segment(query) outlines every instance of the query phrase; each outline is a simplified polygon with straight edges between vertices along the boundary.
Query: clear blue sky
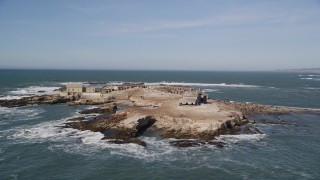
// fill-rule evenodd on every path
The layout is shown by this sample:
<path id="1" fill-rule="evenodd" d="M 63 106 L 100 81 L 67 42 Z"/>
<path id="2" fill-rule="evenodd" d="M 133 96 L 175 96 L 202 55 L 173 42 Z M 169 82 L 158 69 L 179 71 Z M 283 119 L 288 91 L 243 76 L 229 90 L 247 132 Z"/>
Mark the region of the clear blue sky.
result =
<path id="1" fill-rule="evenodd" d="M 135 69 L 222 70 L 265 70 L 320 67 L 320 0 L 314 0 L 227 0 L 103 0 L 99 1 L 65 0 L 0 0 L 0 68 L 38 68 L 61 69 Z"/>

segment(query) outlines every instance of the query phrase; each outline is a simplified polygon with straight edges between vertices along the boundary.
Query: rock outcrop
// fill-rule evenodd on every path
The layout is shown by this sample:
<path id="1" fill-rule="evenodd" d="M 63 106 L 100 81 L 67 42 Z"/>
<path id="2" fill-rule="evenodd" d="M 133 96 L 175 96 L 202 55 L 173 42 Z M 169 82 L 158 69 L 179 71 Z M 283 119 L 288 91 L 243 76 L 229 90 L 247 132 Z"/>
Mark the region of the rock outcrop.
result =
<path id="1" fill-rule="evenodd" d="M 196 140 L 175 140 L 177 141 L 172 141 L 171 140 L 170 145 L 177 147 L 197 147 L 207 145 L 215 145 L 217 147 L 222 148 L 227 144 L 221 141 L 217 141 L 211 140 L 212 141 Z"/>
<path id="2" fill-rule="evenodd" d="M 189 130 L 177 129 L 172 128 L 170 129 L 166 129 L 161 133 L 161 137 L 166 138 L 187 139 L 197 139 L 206 140 L 206 141 L 214 139 L 216 136 L 228 134 L 235 134 L 241 131 L 244 126 L 252 121 L 247 120 L 242 118 L 238 116 L 237 115 L 234 119 L 226 121 L 223 123 L 221 123 L 220 127 L 215 129 L 209 130 L 207 130 L 200 132 L 190 129 Z"/>
<path id="3" fill-rule="evenodd" d="M 136 138 L 143 134 L 143 132 L 153 125 L 157 121 L 151 116 L 147 116 L 143 118 L 137 120 L 136 125 L 132 128 L 127 128 L 119 127 L 119 123 L 127 118 L 127 114 L 123 113 L 121 114 L 105 115 L 101 115 L 96 117 L 92 120 L 84 122 L 82 118 L 73 118 L 67 121 L 70 121 L 65 124 L 64 128 L 73 128 L 81 130 L 91 130 L 89 131 L 99 132 L 103 133 L 105 137 L 101 140 L 107 140 L 112 143 L 120 144 L 131 143 L 135 143 L 146 147 L 146 143 Z"/>
<path id="4" fill-rule="evenodd" d="M 96 114 L 111 113 L 115 113 L 117 109 L 117 105 L 114 103 L 107 103 L 100 107 L 91 109 L 87 109 L 79 112 L 81 114 Z"/>
<path id="5" fill-rule="evenodd" d="M 20 99 L 4 100 L 0 100 L 0 106 L 5 107 L 17 107 L 29 105 L 42 104 L 51 104 L 66 103 L 71 101 L 75 98 L 71 96 L 61 96 L 57 94 L 53 95 L 44 95 L 38 96 L 24 97 Z"/>
<path id="6" fill-rule="evenodd" d="M 72 101 L 67 104 L 70 106 L 85 105 L 100 105 L 110 103 L 115 101 L 113 101 L 102 99 L 95 99 L 91 100 L 83 99 L 79 99 L 81 100 Z"/>
<path id="7" fill-rule="evenodd" d="M 235 102 L 221 101 L 217 101 L 215 102 L 221 103 L 239 110 L 240 111 L 241 111 L 244 116 L 266 115 L 278 115 L 290 113 L 295 112 L 310 112 L 310 110 L 309 109 L 284 107 L 278 106 L 266 105 L 250 103 Z"/>
<path id="8" fill-rule="evenodd" d="M 77 119 L 79 120 L 74 120 L 75 118 L 68 120 L 70 122 L 65 123 L 65 127 L 68 128 L 73 128 L 84 131 L 84 130 L 88 130 L 96 132 L 100 132 L 102 133 L 116 126 L 119 122 L 124 120 L 126 118 L 126 114 L 114 114 L 110 115 L 104 115 L 96 116 L 93 120 L 87 121 L 80 120 L 81 118 Z"/>

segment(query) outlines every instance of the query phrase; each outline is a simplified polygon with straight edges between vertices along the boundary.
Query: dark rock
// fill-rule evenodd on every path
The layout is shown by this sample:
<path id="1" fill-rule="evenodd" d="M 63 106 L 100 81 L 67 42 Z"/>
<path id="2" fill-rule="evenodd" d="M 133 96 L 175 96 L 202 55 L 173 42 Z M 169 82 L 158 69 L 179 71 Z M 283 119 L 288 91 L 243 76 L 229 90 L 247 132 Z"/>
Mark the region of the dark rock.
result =
<path id="1" fill-rule="evenodd" d="M 254 128 L 254 131 L 258 134 L 265 134 L 258 129 L 258 128 Z"/>
<path id="2" fill-rule="evenodd" d="M 102 133 L 107 130 L 112 128 L 118 124 L 118 123 L 126 118 L 126 114 L 115 114 L 113 115 L 103 115 L 95 117 L 93 120 L 87 121 L 74 121 L 65 123 L 66 125 L 66 126 L 74 128 L 80 130 L 88 130 L 96 132 L 102 132 Z"/>
<path id="3" fill-rule="evenodd" d="M 149 116 L 146 117 L 138 120 L 138 125 L 136 127 L 137 131 L 136 135 L 137 134 L 136 136 L 140 136 L 141 135 L 150 127 L 156 122 L 156 119 L 153 118 L 155 117 Z"/>
<path id="4" fill-rule="evenodd" d="M 103 134 L 106 136 L 102 138 L 102 140 L 109 139 L 119 139 L 124 140 L 137 137 L 137 131 L 134 129 L 123 129 L 117 128 L 119 129 L 110 129 L 103 132 Z"/>
<path id="5" fill-rule="evenodd" d="M 85 117 L 74 117 L 76 118 L 71 118 L 66 121 L 80 121 L 85 120 Z"/>
<path id="6" fill-rule="evenodd" d="M 211 141 L 197 140 L 178 140 L 169 142 L 170 144 L 171 145 L 177 147 L 184 147 L 182 148 L 189 147 L 197 147 L 202 146 L 207 144 L 217 146 L 215 147 L 223 148 L 226 144 L 226 143 L 219 141 L 215 141 L 209 140 Z"/>
<path id="7" fill-rule="evenodd" d="M 126 118 L 127 114 L 114 114 L 110 115 L 101 115 L 96 117 L 92 120 L 88 121 L 82 121 L 84 117 L 80 117 L 69 119 L 70 122 L 65 123 L 65 127 L 69 128 L 73 128 L 81 130 L 90 130 L 96 132 L 100 132 L 104 134 L 103 140 L 109 140 L 114 143 L 118 144 L 131 143 L 135 143 L 146 147 L 145 142 L 144 142 L 136 138 L 142 134 L 146 130 L 154 124 L 156 120 L 152 116 L 148 116 L 137 121 L 138 123 L 136 127 L 128 129 L 124 128 L 118 128 L 118 124 Z"/>
<path id="8" fill-rule="evenodd" d="M 0 100 L 0 106 L 7 107 L 17 107 L 29 105 L 40 104 L 52 104 L 65 103 L 70 101 L 73 99 L 69 96 L 61 96 L 57 94 L 53 94 L 55 95 L 46 95 L 38 96 L 24 97 L 20 99 L 4 100 Z"/>
<path id="9" fill-rule="evenodd" d="M 108 103 L 110 104 L 107 104 L 103 106 L 97 108 L 82 110 L 84 111 L 78 112 L 81 114 L 92 114 L 96 113 L 100 114 L 105 113 L 115 113 L 117 109 L 117 108 L 116 104 L 112 103 Z"/>
<path id="10" fill-rule="evenodd" d="M 111 140 L 107 141 L 115 144 L 123 144 L 132 143 L 140 145 L 144 147 L 146 147 L 146 143 L 143 141 L 139 139 L 135 138 L 130 138 L 128 139 L 119 139 Z"/>
<path id="11" fill-rule="evenodd" d="M 77 99 L 76 97 L 75 99 L 67 104 L 70 106 L 85 105 L 100 105 L 110 103 L 115 101 L 96 100 L 80 100 L 76 101 Z"/>
<path id="12" fill-rule="evenodd" d="M 199 140 L 178 140 L 169 142 L 170 144 L 171 145 L 177 147 L 198 147 L 202 145 L 203 145 L 207 144 L 203 141 Z"/>
<path id="13" fill-rule="evenodd" d="M 61 92 L 65 89 L 67 89 L 62 87 L 60 88 L 52 90 L 55 92 L 60 91 Z"/>
<path id="14" fill-rule="evenodd" d="M 39 90 L 38 93 L 44 93 L 46 91 L 43 90 Z"/>
<path id="15" fill-rule="evenodd" d="M 138 125 L 134 128 L 130 129 L 118 128 L 111 128 L 103 132 L 105 136 L 103 139 L 120 139 L 124 140 L 126 139 L 135 138 L 143 134 L 147 129 L 153 125 L 156 121 L 152 116 L 148 116 L 144 118 L 138 120 Z"/>
<path id="16" fill-rule="evenodd" d="M 219 141 L 208 141 L 207 143 L 210 145 L 215 145 L 216 147 L 223 148 L 226 144 L 226 143 Z"/>
<path id="17" fill-rule="evenodd" d="M 251 127 L 250 126 L 246 126 L 242 128 L 242 132 L 245 134 L 255 134 L 255 131 L 251 129 Z"/>

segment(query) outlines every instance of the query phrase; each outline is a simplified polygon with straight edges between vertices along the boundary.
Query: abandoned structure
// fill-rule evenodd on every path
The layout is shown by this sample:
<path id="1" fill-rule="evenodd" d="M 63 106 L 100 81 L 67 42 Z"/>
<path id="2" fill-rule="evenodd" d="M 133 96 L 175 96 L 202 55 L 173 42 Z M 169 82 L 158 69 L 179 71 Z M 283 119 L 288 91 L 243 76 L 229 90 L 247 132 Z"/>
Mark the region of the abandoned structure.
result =
<path id="1" fill-rule="evenodd" d="M 124 84 L 113 86 L 106 86 L 101 89 L 101 93 L 103 94 L 112 92 L 113 91 L 118 91 L 134 88 L 145 88 L 147 87 L 143 84 L 145 83 L 122 83 Z"/>
<path id="2" fill-rule="evenodd" d="M 95 93 L 96 92 L 96 88 L 94 87 L 85 87 L 84 90 L 84 92 L 89 93 Z"/>
<path id="3" fill-rule="evenodd" d="M 200 91 L 197 96 L 188 96 L 184 97 L 179 101 L 179 105 L 181 106 L 186 105 L 193 105 L 198 106 L 202 104 L 206 104 L 207 103 L 208 95 L 204 94 L 203 95 Z"/>
<path id="4" fill-rule="evenodd" d="M 84 92 L 84 90 L 83 83 L 67 83 L 66 86 L 66 91 L 68 95 L 82 94 L 80 93 Z"/>
<path id="5" fill-rule="evenodd" d="M 83 83 L 67 83 L 66 86 L 65 91 L 66 91 L 68 95 L 72 95 L 86 93 L 94 93 L 96 92 L 96 88 L 94 87 L 88 86 L 84 86 Z"/>
<path id="6" fill-rule="evenodd" d="M 175 94 L 183 94 L 187 92 L 195 92 L 195 90 L 193 88 L 180 86 L 171 86 L 165 85 L 161 85 L 159 86 L 155 86 L 154 88 L 161 91 L 166 92 L 172 93 Z"/>

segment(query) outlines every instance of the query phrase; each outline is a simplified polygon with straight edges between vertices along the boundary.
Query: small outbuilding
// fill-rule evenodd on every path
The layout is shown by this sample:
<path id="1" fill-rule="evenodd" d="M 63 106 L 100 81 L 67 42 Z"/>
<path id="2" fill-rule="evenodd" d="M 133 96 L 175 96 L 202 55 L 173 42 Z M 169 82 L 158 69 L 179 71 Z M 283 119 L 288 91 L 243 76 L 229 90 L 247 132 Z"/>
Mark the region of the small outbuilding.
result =
<path id="1" fill-rule="evenodd" d="M 183 97 L 183 98 L 179 100 L 179 104 L 180 106 L 183 105 L 195 105 L 197 98 L 198 97 L 192 96 L 188 97 Z"/>

